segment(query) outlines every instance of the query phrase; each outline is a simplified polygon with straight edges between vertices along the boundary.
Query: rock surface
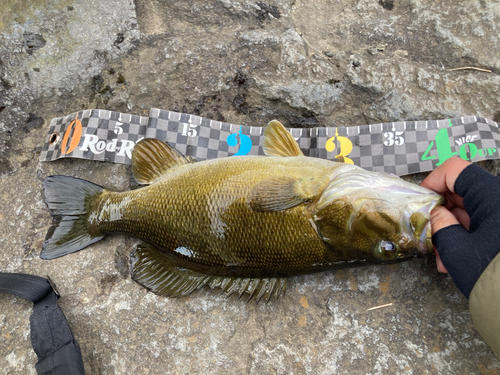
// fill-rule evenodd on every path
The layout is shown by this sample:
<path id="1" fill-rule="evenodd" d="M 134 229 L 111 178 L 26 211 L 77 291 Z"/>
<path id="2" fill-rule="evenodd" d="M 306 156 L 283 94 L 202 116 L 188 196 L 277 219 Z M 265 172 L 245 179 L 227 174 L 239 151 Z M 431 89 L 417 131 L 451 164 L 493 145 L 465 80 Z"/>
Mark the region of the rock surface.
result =
<path id="1" fill-rule="evenodd" d="M 286 297 L 264 304 L 247 303 L 232 297 L 227 299 L 203 289 L 184 299 L 167 299 L 148 292 L 129 278 L 128 255 L 135 241 L 121 236 L 110 237 L 83 251 L 51 261 L 42 261 L 38 256 L 51 220 L 42 198 L 42 179 L 49 174 L 65 174 L 83 178 L 113 189 L 128 190 L 131 171 L 125 166 L 76 160 L 39 163 L 38 156 L 51 119 L 86 108 L 103 108 L 147 116 L 150 107 L 181 111 L 238 124 L 263 125 L 275 117 L 288 126 L 344 126 L 396 120 L 424 120 L 475 114 L 500 121 L 500 2 L 484 1 L 381 0 L 331 1 L 276 0 L 265 2 L 229 0 L 188 1 L 144 0 L 40 0 L 25 2 L 4 0 L 0 7 L 0 271 L 30 273 L 53 278 L 63 296 L 59 301 L 81 346 L 87 374 L 218 374 L 441 373 L 498 374 L 500 363 L 472 326 L 467 303 L 448 276 L 436 273 L 434 260 L 420 259 L 392 266 L 376 266 L 291 278 Z M 8 295 L 0 295 L 0 374 L 35 374 L 36 357 L 29 341 L 30 303 Z M 471 66 L 489 71 L 451 69 Z M 390 307 L 367 311 L 371 307 L 389 303 Z M 498 163 L 485 164 L 498 174 Z M 409 179 L 420 182 L 421 175 Z"/>

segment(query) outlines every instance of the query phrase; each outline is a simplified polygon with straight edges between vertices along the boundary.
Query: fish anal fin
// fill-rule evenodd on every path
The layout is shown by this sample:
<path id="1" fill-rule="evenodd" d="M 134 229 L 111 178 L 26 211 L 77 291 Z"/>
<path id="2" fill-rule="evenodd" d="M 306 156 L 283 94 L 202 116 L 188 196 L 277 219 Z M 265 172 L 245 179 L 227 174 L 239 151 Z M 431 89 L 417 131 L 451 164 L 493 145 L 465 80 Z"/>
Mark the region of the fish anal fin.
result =
<path id="1" fill-rule="evenodd" d="M 264 134 L 263 145 L 264 153 L 269 156 L 279 156 L 283 157 L 292 156 L 304 156 L 299 146 L 293 137 L 279 121 L 273 120 L 265 127 Z"/>
<path id="2" fill-rule="evenodd" d="M 132 154 L 132 172 L 134 177 L 139 184 L 150 184 L 162 176 L 171 168 L 177 165 L 182 165 L 191 163 L 195 159 L 185 157 L 176 150 L 160 140 L 154 139 L 144 139 L 135 145 Z"/>
<path id="3" fill-rule="evenodd" d="M 274 177 L 265 180 L 257 184 L 252 190 L 248 199 L 251 209 L 258 212 L 273 211 L 281 211 L 303 204 L 311 202 L 321 190 L 321 184 L 315 180 L 307 179 L 295 179 L 288 177 Z"/>
<path id="4" fill-rule="evenodd" d="M 267 301 L 272 297 L 278 298 L 283 293 L 286 286 L 286 279 L 278 277 L 256 278 L 251 278 L 227 276 L 218 276 L 206 275 L 200 272 L 175 265 L 173 261 L 163 255 L 149 244 L 138 244 L 131 255 L 131 273 L 132 279 L 144 287 L 157 294 L 170 297 L 184 297 L 208 284 L 211 289 L 221 288 L 223 293 L 228 296 L 237 293 L 240 297 L 245 293 L 249 294 L 249 299 L 255 296 L 257 300 L 263 299 Z"/>

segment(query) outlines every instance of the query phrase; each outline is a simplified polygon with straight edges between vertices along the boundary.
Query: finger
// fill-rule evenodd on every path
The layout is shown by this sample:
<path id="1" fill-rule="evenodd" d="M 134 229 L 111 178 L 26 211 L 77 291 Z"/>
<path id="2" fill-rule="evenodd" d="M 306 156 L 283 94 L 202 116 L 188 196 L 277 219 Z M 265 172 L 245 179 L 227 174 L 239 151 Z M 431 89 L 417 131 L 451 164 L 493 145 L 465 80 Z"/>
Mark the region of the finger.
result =
<path id="1" fill-rule="evenodd" d="M 466 211 L 464 209 L 457 207 L 456 207 L 451 210 L 451 212 L 462 226 L 463 226 L 468 230 L 469 230 L 470 224 L 470 218 Z"/>
<path id="2" fill-rule="evenodd" d="M 444 196 L 446 200 L 446 204 L 444 205 L 447 209 L 451 211 L 453 208 L 458 207 L 462 209 L 464 208 L 463 201 L 463 197 L 460 197 L 457 193 L 448 192 L 444 194 Z"/>
<path id="3" fill-rule="evenodd" d="M 434 246 L 434 252 L 436 257 L 436 261 L 438 272 L 443 273 L 448 273 L 447 269 L 446 269 L 441 260 L 441 258 L 438 252 Z"/>
<path id="4" fill-rule="evenodd" d="M 443 194 L 449 191 L 454 192 L 454 185 L 457 178 L 462 171 L 464 169 L 471 164 L 469 162 L 457 157 L 454 157 L 447 160 L 427 176 L 421 184 L 421 186 L 425 187 L 438 193 Z"/>
<path id="5" fill-rule="evenodd" d="M 460 224 L 458 220 L 453 214 L 453 213 L 448 210 L 444 207 L 440 206 L 435 208 L 431 213 L 431 224 L 432 234 L 434 234 L 441 229 L 442 229 L 451 225 Z"/>

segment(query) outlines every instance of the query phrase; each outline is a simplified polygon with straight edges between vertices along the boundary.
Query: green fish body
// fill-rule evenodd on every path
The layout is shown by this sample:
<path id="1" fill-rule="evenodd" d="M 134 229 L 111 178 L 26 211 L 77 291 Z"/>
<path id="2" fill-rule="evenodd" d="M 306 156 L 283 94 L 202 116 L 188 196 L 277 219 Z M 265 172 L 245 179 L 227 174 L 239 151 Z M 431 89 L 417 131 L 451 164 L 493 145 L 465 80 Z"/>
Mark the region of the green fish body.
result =
<path id="1" fill-rule="evenodd" d="M 308 273 L 371 262 L 392 262 L 431 252 L 429 212 L 443 200 L 439 195 L 390 175 L 366 171 L 356 166 L 303 156 L 289 132 L 278 122 L 270 122 L 264 133 L 264 149 L 269 156 L 244 156 L 193 162 L 158 140 L 146 139 L 136 145 L 133 155 L 133 173 L 138 182 L 147 186 L 127 192 L 112 192 L 86 181 L 64 176 L 50 176 L 44 181 L 46 202 L 55 220 L 47 235 L 41 257 L 50 259 L 80 250 L 110 233 L 123 233 L 145 241 L 131 254 L 133 279 L 156 293 L 171 296 L 184 296 L 205 285 L 222 288 L 227 294 L 244 293 L 268 300 L 272 295 L 277 296 L 284 290 L 287 276 Z"/>

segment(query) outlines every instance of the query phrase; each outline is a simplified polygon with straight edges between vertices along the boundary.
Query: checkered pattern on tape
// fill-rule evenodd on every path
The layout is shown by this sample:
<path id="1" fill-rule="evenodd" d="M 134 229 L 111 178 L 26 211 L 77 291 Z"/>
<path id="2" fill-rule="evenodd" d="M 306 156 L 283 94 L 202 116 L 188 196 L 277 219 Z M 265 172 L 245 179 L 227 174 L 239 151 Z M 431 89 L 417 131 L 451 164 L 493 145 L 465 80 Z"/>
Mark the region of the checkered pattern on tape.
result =
<path id="1" fill-rule="evenodd" d="M 439 130 L 446 127 L 450 138 L 450 144 L 453 152 L 458 152 L 460 145 L 458 141 L 466 135 L 476 135 L 474 143 L 478 149 L 500 150 L 500 132 L 497 124 L 489 120 L 470 116 L 448 120 L 387 123 L 341 128 L 289 129 L 305 155 L 333 160 L 341 152 L 338 137 L 347 137 L 354 147 L 347 156 L 357 165 L 370 170 L 381 171 L 402 175 L 432 170 L 437 162 L 435 145 L 430 146 Z M 130 164 L 129 158 L 119 152 L 120 142 L 127 141 L 135 142 L 142 137 L 159 139 L 168 143 L 182 153 L 193 156 L 199 160 L 227 157 L 236 154 L 239 146 L 230 147 L 227 142 L 228 135 L 241 133 L 251 138 L 252 146 L 249 155 L 263 155 L 262 140 L 263 128 L 243 126 L 220 122 L 192 115 L 166 111 L 158 109 L 151 109 L 149 118 L 102 110 L 91 110 L 83 111 L 52 120 L 48 136 L 55 132 L 63 133 L 66 128 L 77 115 L 84 125 L 83 134 L 93 134 L 104 140 L 117 139 L 116 151 L 109 149 L 94 155 L 90 150 L 86 152 L 75 150 L 72 155 L 61 155 L 60 148 L 45 144 L 39 160 L 54 160 L 60 157 L 76 157 Z M 333 137 L 335 146 L 334 151 L 328 152 L 325 148 L 326 142 Z M 499 158 L 498 152 L 493 155 L 476 156 L 475 160 Z M 434 159 L 421 160 L 427 150 Z M 389 141 L 394 140 L 399 137 L 398 143 Z"/>
<path id="2" fill-rule="evenodd" d="M 46 141 L 43 147 L 40 157 L 40 161 L 49 161 L 64 157 L 82 158 L 87 159 L 103 161 L 108 161 L 117 163 L 130 164 L 130 159 L 124 154 L 120 155 L 120 149 L 125 142 L 136 142 L 145 135 L 149 118 L 148 117 L 126 114 L 104 110 L 85 110 L 60 118 L 53 119 L 50 126 Z M 64 133 L 75 118 L 78 118 L 82 124 L 82 136 L 78 146 L 70 155 L 63 155 L 61 152 L 61 141 Z M 100 140 L 108 141 L 112 142 L 116 138 L 116 149 L 110 146 L 101 153 L 94 154 L 91 150 L 85 151 L 81 150 L 86 134 L 98 136 Z M 50 144 L 49 139 L 55 132 L 59 133 L 60 141 L 53 145 Z"/>

